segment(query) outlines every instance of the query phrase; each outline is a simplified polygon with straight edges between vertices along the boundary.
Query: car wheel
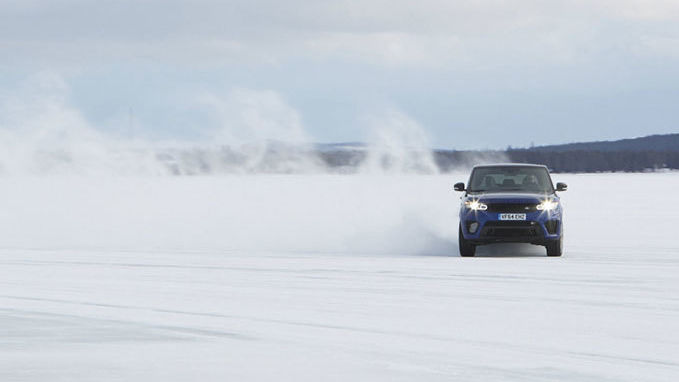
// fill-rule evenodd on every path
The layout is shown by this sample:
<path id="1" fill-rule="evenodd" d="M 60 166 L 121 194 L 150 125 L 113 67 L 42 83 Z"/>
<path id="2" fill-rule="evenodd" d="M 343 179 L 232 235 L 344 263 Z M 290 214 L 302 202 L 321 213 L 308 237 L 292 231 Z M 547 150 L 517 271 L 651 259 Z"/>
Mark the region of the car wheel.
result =
<path id="1" fill-rule="evenodd" d="M 459 252 L 462 257 L 473 257 L 475 254 L 476 246 L 473 244 L 469 243 L 469 241 L 465 239 L 462 232 L 461 225 L 459 227 L 458 243 L 459 241 Z"/>
<path id="2" fill-rule="evenodd" d="M 554 257 L 558 257 L 562 255 L 563 249 L 563 238 L 560 238 L 556 240 L 551 240 L 546 244 L 547 256 Z"/>

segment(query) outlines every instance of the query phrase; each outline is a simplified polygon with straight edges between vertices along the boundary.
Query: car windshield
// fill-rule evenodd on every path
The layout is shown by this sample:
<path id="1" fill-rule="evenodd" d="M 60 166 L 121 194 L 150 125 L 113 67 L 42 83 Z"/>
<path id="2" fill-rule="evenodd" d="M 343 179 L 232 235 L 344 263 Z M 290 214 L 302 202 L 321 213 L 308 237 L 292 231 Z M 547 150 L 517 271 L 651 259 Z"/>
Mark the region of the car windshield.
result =
<path id="1" fill-rule="evenodd" d="M 553 193 L 554 189 L 547 169 L 543 167 L 529 166 L 490 166 L 486 167 L 478 167 L 473 170 L 468 187 L 468 192 L 519 192 L 542 193 Z"/>

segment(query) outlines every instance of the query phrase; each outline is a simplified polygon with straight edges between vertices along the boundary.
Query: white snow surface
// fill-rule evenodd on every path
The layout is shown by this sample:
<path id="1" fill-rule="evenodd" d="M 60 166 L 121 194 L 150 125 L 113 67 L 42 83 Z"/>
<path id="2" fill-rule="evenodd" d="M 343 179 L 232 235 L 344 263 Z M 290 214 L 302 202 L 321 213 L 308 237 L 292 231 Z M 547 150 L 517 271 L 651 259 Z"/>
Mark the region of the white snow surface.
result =
<path id="1" fill-rule="evenodd" d="M 0 381 L 601 381 L 674 381 L 679 379 L 679 184 L 679 173 L 554 175 L 554 180 L 568 182 L 570 190 L 561 194 L 566 213 L 565 257 L 547 258 L 542 247 L 526 245 L 499 245 L 480 248 L 477 258 L 458 258 L 456 238 L 459 195 L 452 191 L 452 183 L 466 180 L 467 174 L 426 176 L 258 175 L 210 177 L 5 177 L 0 180 Z"/>

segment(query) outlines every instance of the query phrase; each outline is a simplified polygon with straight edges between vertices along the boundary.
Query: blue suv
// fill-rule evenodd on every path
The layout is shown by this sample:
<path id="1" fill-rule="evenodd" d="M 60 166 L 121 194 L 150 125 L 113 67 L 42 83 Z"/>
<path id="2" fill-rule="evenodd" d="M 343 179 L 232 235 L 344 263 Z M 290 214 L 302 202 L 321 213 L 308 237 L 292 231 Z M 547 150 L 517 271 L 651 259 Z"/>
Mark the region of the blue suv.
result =
<path id="1" fill-rule="evenodd" d="M 459 247 L 460 255 L 466 257 L 474 256 L 477 245 L 506 242 L 528 243 L 545 246 L 548 256 L 561 256 L 563 249 L 563 230 L 562 207 L 556 191 L 567 191 L 566 183 L 557 183 L 555 189 L 547 168 L 541 165 L 518 164 L 476 165 L 472 171 L 468 184 L 458 183 L 454 185 L 454 190 L 464 192 L 459 215 Z"/>

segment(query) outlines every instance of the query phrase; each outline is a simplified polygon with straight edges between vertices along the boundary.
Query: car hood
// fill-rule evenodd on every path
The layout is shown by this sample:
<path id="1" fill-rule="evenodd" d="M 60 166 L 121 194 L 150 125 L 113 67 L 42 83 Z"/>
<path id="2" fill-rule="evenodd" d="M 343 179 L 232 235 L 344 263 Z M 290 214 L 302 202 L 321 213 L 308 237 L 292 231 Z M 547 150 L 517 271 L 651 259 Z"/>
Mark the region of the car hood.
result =
<path id="1" fill-rule="evenodd" d="M 554 197 L 554 195 L 539 194 L 533 193 L 506 192 L 504 193 L 490 193 L 472 194 L 468 195 L 468 198 L 472 198 L 478 200 L 479 202 L 490 203 L 494 202 L 499 203 L 539 203 L 549 196 Z"/>

